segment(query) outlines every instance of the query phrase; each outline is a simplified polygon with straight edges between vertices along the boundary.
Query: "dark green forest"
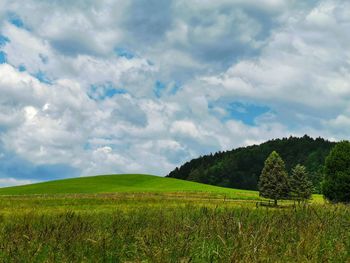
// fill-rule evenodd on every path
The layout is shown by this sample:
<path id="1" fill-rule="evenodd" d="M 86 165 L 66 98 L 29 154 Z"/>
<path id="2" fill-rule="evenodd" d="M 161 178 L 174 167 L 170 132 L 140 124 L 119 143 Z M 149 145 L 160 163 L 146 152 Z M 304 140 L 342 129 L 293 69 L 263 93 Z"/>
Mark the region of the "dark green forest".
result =
<path id="1" fill-rule="evenodd" d="M 258 180 L 264 165 L 264 162 L 272 151 L 277 151 L 285 162 L 287 171 L 290 172 L 295 165 L 300 164 L 305 166 L 313 184 L 315 193 L 320 192 L 323 175 L 323 170 L 325 159 L 328 154 L 335 143 L 321 138 L 314 139 L 306 135 L 300 138 L 298 137 L 291 137 L 287 138 L 270 140 L 262 144 L 239 148 L 224 152 L 219 152 L 199 157 L 188 162 L 169 173 L 168 177 L 181 179 L 219 186 L 243 189 L 258 190 Z"/>

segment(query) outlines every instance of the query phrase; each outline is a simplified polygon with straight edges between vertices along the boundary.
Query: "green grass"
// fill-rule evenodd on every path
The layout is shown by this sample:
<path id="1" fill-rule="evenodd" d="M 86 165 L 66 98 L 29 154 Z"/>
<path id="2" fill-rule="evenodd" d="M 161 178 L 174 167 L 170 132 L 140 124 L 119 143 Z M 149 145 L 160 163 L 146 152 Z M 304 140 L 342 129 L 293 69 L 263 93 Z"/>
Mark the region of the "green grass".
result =
<path id="1" fill-rule="evenodd" d="M 0 189 L 0 262 L 350 262 L 350 207 L 345 205 L 331 205 L 325 203 L 320 195 L 315 195 L 310 205 L 293 207 L 287 200 L 278 208 L 256 207 L 256 202 L 259 198 L 257 192 L 224 188 L 206 185 L 174 179 L 143 175 L 111 175 L 60 180 L 24 186 L 4 188 Z"/>
<path id="2" fill-rule="evenodd" d="M 241 201 L 212 198 L 205 193 L 176 195 L 165 193 L 140 193 L 136 194 L 116 193 L 117 194 L 45 195 L 0 196 L 0 262 L 348 262 L 350 258 L 350 207 L 343 205 L 313 204 L 305 207 L 272 209 L 264 207 L 256 208 L 252 200 Z"/>
<path id="3" fill-rule="evenodd" d="M 108 193 L 121 193 L 126 192 L 131 193 L 138 193 L 142 192 L 149 193 L 165 193 L 188 192 L 202 192 L 219 195 L 225 195 L 230 198 L 239 199 L 257 199 L 259 194 L 255 191 L 241 190 L 219 187 L 171 178 L 167 178 L 149 175 L 133 174 L 125 174 L 123 175 L 108 175 L 88 177 L 84 177 L 52 181 L 28 185 L 4 188 L 0 188 L 0 195 L 20 195 L 43 194 L 85 194 Z"/>

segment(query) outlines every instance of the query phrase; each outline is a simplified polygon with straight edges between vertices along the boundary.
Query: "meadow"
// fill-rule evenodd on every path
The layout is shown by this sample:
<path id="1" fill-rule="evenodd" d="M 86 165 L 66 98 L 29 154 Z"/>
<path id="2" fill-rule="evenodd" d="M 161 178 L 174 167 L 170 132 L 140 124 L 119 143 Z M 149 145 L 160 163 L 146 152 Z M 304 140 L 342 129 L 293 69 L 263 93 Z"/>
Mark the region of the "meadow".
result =
<path id="1" fill-rule="evenodd" d="M 140 174 L 123 174 L 121 175 L 105 175 L 86 177 L 75 178 L 52 181 L 28 185 L 4 188 L 0 188 L 0 195 L 16 195 L 45 194 L 49 195 L 58 194 L 86 194 L 109 193 L 171 193 L 180 192 L 184 193 L 195 192 L 209 193 L 215 195 L 226 195 L 227 197 L 239 199 L 254 199 L 258 198 L 258 193 L 255 191 L 232 189 L 203 184 L 187 181 L 171 178 L 167 178 L 156 176 Z"/>
<path id="2" fill-rule="evenodd" d="M 27 186 L 0 189 L 0 262 L 7 262 L 350 262 L 350 207 L 345 205 L 333 205 L 325 203 L 320 196 L 315 196 L 308 206 L 295 206 L 290 202 L 282 202 L 281 208 L 256 207 L 256 202 L 260 200 L 256 192 L 215 187 L 172 179 L 141 175 L 91 177 L 50 182 Z M 128 176 L 133 176 L 134 182 L 127 181 Z"/>

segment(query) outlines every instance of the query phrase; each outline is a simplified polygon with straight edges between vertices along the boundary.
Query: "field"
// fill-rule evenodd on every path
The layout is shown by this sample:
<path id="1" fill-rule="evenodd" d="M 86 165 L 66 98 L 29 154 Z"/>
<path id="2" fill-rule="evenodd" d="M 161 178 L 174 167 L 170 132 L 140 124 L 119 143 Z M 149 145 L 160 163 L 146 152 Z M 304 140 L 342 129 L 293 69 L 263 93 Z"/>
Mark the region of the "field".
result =
<path id="1" fill-rule="evenodd" d="M 141 175 L 120 175 L 114 176 L 91 177 L 50 182 L 27 186 L 0 189 L 0 262 L 7 262 L 350 262 L 350 206 L 326 204 L 319 195 L 307 206 L 294 206 L 289 202 L 283 202 L 281 208 L 255 207 L 258 197 L 256 192 L 215 187 L 172 179 Z"/>

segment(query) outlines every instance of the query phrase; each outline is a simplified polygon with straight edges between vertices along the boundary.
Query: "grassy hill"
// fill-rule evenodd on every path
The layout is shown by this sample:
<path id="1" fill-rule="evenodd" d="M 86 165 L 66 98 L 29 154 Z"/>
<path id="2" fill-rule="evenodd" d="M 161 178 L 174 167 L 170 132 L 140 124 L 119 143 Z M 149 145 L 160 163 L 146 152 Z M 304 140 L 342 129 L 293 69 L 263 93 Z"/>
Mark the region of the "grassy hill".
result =
<path id="1" fill-rule="evenodd" d="M 165 192 L 203 192 L 222 195 L 226 195 L 231 198 L 244 199 L 255 199 L 258 197 L 258 193 L 254 191 L 239 190 L 213 186 L 171 178 L 167 178 L 149 175 L 133 174 L 125 174 L 123 175 L 105 175 L 89 177 L 84 177 L 60 180 L 46 182 L 21 186 L 10 187 L 4 188 L 0 188 L 0 195 L 20 195 L 43 194 L 76 194 L 83 193 L 88 194 L 103 193 L 142 192 L 164 193 Z"/>

